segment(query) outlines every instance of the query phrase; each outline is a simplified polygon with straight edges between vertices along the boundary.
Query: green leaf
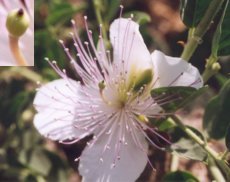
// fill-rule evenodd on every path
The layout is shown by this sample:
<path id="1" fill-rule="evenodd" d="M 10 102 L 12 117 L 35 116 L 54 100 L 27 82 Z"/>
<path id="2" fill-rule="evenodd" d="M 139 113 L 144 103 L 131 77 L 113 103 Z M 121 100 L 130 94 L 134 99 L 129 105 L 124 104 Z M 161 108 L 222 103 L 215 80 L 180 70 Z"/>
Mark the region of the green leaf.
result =
<path id="1" fill-rule="evenodd" d="M 214 139 L 222 139 L 225 135 L 227 129 L 230 123 L 230 114 L 229 110 L 230 106 L 230 80 L 228 80 L 220 91 L 219 94 L 210 100 L 206 107 L 203 119 L 203 127 L 209 136 L 210 137 Z"/>
<path id="2" fill-rule="evenodd" d="M 83 10 L 86 8 L 86 4 L 84 3 L 79 4 L 81 5 L 74 5 L 69 3 L 63 2 L 65 3 L 59 3 L 54 6 L 51 11 L 49 15 L 46 20 L 46 24 L 49 25 L 54 25 L 58 23 L 62 23 L 68 21 L 70 21 L 74 14 Z"/>
<path id="3" fill-rule="evenodd" d="M 67 164 L 63 161 L 61 157 L 55 153 L 48 151 L 46 151 L 46 154 L 49 158 L 52 164 L 52 167 L 48 176 L 47 175 L 47 180 L 50 181 L 56 181 L 67 182 L 68 180 L 68 171 Z"/>
<path id="4" fill-rule="evenodd" d="M 31 174 L 27 175 L 29 176 L 24 176 L 26 177 L 22 180 L 25 182 L 37 182 L 38 181 L 36 176 Z"/>
<path id="5" fill-rule="evenodd" d="M 218 85 L 222 87 L 228 80 L 228 78 L 222 74 L 221 73 L 217 73 L 215 76 L 214 74 L 216 81 L 217 79 Z"/>
<path id="6" fill-rule="evenodd" d="M 44 149 L 37 148 L 32 152 L 28 165 L 29 167 L 38 173 L 43 174 L 41 175 L 47 176 L 49 173 L 51 169 L 52 165 L 49 159 L 44 150 Z"/>
<path id="7" fill-rule="evenodd" d="M 133 16 L 134 21 L 138 23 L 139 25 L 143 25 L 147 23 L 151 22 L 151 18 L 150 15 L 149 15 L 146 13 L 139 11 L 131 11 L 126 13 L 125 12 L 124 17 L 128 17 L 127 18 L 131 16 L 132 13 L 134 17 Z"/>
<path id="8" fill-rule="evenodd" d="M 168 151 L 174 154 L 176 154 L 182 157 L 191 159 L 196 160 L 202 161 L 206 161 L 207 157 L 208 157 L 206 151 L 199 145 L 189 138 L 185 132 L 178 127 L 175 127 L 169 130 L 169 135 L 171 136 L 171 140 L 173 144 L 170 147 L 169 145 Z M 187 127 L 189 128 L 195 133 L 203 140 L 205 140 L 202 134 L 197 130 L 196 129 L 189 126 Z"/>
<path id="9" fill-rule="evenodd" d="M 181 0 L 180 3 L 181 1 L 180 9 L 181 17 L 183 21 L 186 26 L 192 28 L 197 26 L 203 16 L 204 16 L 205 12 L 209 5 L 211 1 L 209 0 Z"/>
<path id="10" fill-rule="evenodd" d="M 230 3 L 228 3 L 228 4 L 224 18 L 222 23 L 221 30 L 221 34 L 219 42 L 218 52 L 218 56 L 225 56 L 230 55 L 230 26 L 229 28 L 230 22 Z M 224 11 L 223 9 L 222 11 Z"/>
<path id="11" fill-rule="evenodd" d="M 13 80 L 10 86 L 6 88 L 0 86 L 0 109 L 1 121 L 3 125 L 3 126 L 8 127 L 16 121 L 19 121 L 21 114 L 26 107 L 30 104 L 32 97 L 32 93 L 25 91 L 20 87 L 23 87 L 24 83 L 25 82 L 21 81 Z M 2 91 L 2 96 L 1 94 Z"/>
<path id="12" fill-rule="evenodd" d="M 225 1 L 223 9 L 223 11 L 221 11 L 221 16 L 219 20 L 219 22 L 217 26 L 216 30 L 213 37 L 212 44 L 212 52 L 211 54 L 215 57 L 217 57 L 217 55 L 219 48 L 220 40 L 222 32 L 222 26 L 224 18 L 226 14 L 226 12 L 229 2 L 229 0 Z"/>
<path id="13" fill-rule="evenodd" d="M 226 133 L 225 140 L 226 147 L 227 147 L 230 152 L 230 124 L 229 126 Z"/>
<path id="14" fill-rule="evenodd" d="M 172 87 L 163 87 L 154 89 L 151 91 L 151 95 L 156 101 L 162 107 L 167 111 L 175 111 L 178 109 L 183 107 L 191 101 L 200 95 L 204 93 L 207 89 L 207 87 L 203 87 L 199 89 L 198 90 L 192 87 L 176 86 Z M 166 99 L 167 98 L 168 102 L 162 105 L 161 102 L 162 99 Z"/>
<path id="15" fill-rule="evenodd" d="M 29 159 L 30 155 L 29 157 L 30 153 L 30 152 L 26 150 L 22 149 L 19 154 L 18 156 L 18 160 L 21 164 L 26 165 L 28 163 Z"/>
<path id="16" fill-rule="evenodd" d="M 154 126 L 155 126 L 161 131 L 166 131 L 176 126 L 175 122 L 169 117 L 166 119 L 162 119 L 155 121 L 157 122 L 151 122 L 154 120 L 150 119 L 150 121 Z"/>
<path id="17" fill-rule="evenodd" d="M 109 5 L 108 4 L 108 8 L 105 15 L 105 18 L 107 22 L 110 22 L 114 17 L 118 11 L 120 3 L 120 1 L 115 1 L 117 0 L 113 1 L 107 0 Z"/>
<path id="18" fill-rule="evenodd" d="M 41 175 L 46 176 L 50 173 L 52 167 L 51 162 L 48 155 L 47 156 L 46 150 L 41 148 L 42 147 L 35 147 L 35 148 L 28 150 L 24 149 L 20 151 L 18 158 L 19 162 L 28 168 Z"/>
<path id="19" fill-rule="evenodd" d="M 207 86 L 205 86 L 197 90 L 194 90 L 196 91 L 190 94 L 192 95 L 188 95 L 190 96 L 184 98 L 184 100 L 180 103 L 179 107 L 181 108 L 185 106 L 191 102 L 195 100 L 194 99 L 198 98 L 200 96 L 205 93 L 208 89 L 209 87 Z"/>
<path id="20" fill-rule="evenodd" d="M 23 132 L 22 141 L 22 145 L 23 149 L 29 150 L 30 149 L 36 146 L 41 139 L 41 138 L 37 132 L 33 129 L 29 128 L 31 129 L 24 130 Z"/>
<path id="21" fill-rule="evenodd" d="M 64 66 L 67 62 L 65 53 L 59 43 L 56 35 L 51 32 L 53 31 L 43 30 L 37 30 L 35 33 L 35 57 L 37 58 L 36 67 L 44 72 L 44 71 L 45 70 L 40 68 L 44 68 L 50 67 L 46 65 L 48 64 L 45 60 L 44 62 L 44 57 L 55 58 L 57 61 L 58 59 L 58 64 L 60 67 L 64 67 Z M 41 44 L 41 42 L 46 42 L 46 44 Z M 49 68 L 50 72 L 54 72 L 51 68 L 50 70 Z M 62 28 L 62 32 L 64 29 L 65 28 Z"/>
<path id="22" fill-rule="evenodd" d="M 181 171 L 175 171 L 177 172 L 172 172 L 165 175 L 162 181 L 163 182 L 199 182 L 199 180 L 190 173 L 189 172 Z"/>

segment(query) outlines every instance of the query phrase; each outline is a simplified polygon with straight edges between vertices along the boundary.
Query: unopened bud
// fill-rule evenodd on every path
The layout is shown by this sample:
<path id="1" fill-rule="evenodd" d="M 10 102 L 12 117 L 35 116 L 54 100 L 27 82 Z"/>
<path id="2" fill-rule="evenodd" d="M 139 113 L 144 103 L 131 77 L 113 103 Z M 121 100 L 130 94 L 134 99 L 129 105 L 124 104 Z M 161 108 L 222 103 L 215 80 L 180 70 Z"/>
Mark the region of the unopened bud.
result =
<path id="1" fill-rule="evenodd" d="M 7 29 L 12 37 L 16 37 L 17 38 L 23 35 L 29 26 L 29 22 L 30 22 L 28 14 L 22 9 L 15 9 L 11 11 L 10 11 L 7 17 L 6 24 Z"/>
<path id="2" fill-rule="evenodd" d="M 218 72 L 221 68 L 220 64 L 217 62 L 212 65 L 212 70 L 216 72 Z"/>

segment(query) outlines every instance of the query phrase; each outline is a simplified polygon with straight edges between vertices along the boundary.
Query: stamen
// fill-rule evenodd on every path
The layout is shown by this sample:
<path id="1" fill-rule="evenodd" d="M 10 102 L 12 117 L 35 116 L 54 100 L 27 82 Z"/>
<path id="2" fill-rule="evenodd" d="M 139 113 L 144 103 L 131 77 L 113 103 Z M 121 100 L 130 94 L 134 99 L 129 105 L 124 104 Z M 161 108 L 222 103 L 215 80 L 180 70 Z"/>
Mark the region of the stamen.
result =
<path id="1" fill-rule="evenodd" d="M 182 76 L 184 72 L 182 72 L 168 85 L 171 86 Z"/>
<path id="2" fill-rule="evenodd" d="M 98 84 L 100 95 L 102 99 L 107 105 L 111 105 L 112 103 L 106 99 L 103 92 L 106 86 L 106 84 L 104 80 L 98 83 Z"/>
<path id="3" fill-rule="evenodd" d="M 192 86 L 202 82 L 202 81 L 199 77 L 198 79 L 194 81 L 194 82 L 189 85 L 190 86 Z"/>
<path id="4" fill-rule="evenodd" d="M 120 12 L 119 16 L 121 19 L 123 11 L 124 7 L 123 5 L 120 5 Z"/>
<path id="5" fill-rule="evenodd" d="M 80 159 L 80 157 L 79 157 L 74 160 L 76 162 L 78 162 Z"/>

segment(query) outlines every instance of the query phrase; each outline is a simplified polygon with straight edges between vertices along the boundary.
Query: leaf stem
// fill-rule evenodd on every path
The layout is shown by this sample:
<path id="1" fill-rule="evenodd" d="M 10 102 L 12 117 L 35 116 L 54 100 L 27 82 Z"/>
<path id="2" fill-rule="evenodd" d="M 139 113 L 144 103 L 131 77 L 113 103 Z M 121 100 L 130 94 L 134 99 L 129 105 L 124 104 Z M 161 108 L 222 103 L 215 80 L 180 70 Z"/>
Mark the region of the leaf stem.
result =
<path id="1" fill-rule="evenodd" d="M 230 169 L 224 161 L 222 161 L 222 159 L 218 153 L 207 145 L 208 144 L 204 141 L 198 136 L 189 128 L 186 127 L 180 120 L 177 116 L 173 115 L 171 117 L 177 125 L 179 127 L 194 141 L 200 145 L 215 161 L 220 168 L 223 173 L 224 173 L 228 181 L 230 181 Z"/>
<path id="2" fill-rule="evenodd" d="M 177 171 L 179 163 L 179 156 L 175 154 L 172 154 L 171 164 L 170 167 L 170 171 L 172 172 Z"/>
<path id="3" fill-rule="evenodd" d="M 96 16 L 97 20 L 100 25 L 101 26 L 103 39 L 105 40 L 106 46 L 107 46 L 108 42 L 109 44 L 107 33 L 106 34 L 107 30 L 107 25 L 103 21 L 101 13 L 101 8 L 100 4 L 98 0 L 94 0 L 93 2 Z"/>
<path id="4" fill-rule="evenodd" d="M 39 82 L 43 81 L 44 83 L 45 79 L 44 81 L 41 76 L 39 74 L 28 68 L 26 68 L 20 67 L 22 68 L 16 67 L 12 67 L 8 70 L 7 71 L 7 72 L 10 71 L 14 73 L 18 74 L 26 78 L 31 81 L 36 83 L 36 82 L 40 81 Z"/>
<path id="5" fill-rule="evenodd" d="M 195 133 L 189 128 L 184 125 L 177 116 L 173 115 L 172 117 L 174 121 L 187 135 L 202 147 L 208 154 L 214 158 L 219 160 L 220 158 L 217 152 L 216 152 L 208 146 L 207 146 L 206 142 L 205 142 Z"/>
<path id="6" fill-rule="evenodd" d="M 224 0 L 212 0 L 204 16 L 201 20 L 197 27 L 196 27 L 194 32 L 192 36 L 190 35 L 187 43 L 185 47 L 181 56 L 181 58 L 187 61 L 190 59 L 197 47 L 202 41 L 202 38 L 203 36 L 209 28 L 214 18 L 218 12 L 221 7 Z"/>
<path id="7" fill-rule="evenodd" d="M 222 154 L 221 159 L 224 160 L 225 160 L 229 153 L 229 150 L 228 149 Z"/>
<path id="8" fill-rule="evenodd" d="M 210 172 L 215 180 L 215 181 L 220 182 L 224 182 L 226 181 L 216 164 L 214 160 L 210 157 L 208 160 L 208 167 L 210 171 Z"/>

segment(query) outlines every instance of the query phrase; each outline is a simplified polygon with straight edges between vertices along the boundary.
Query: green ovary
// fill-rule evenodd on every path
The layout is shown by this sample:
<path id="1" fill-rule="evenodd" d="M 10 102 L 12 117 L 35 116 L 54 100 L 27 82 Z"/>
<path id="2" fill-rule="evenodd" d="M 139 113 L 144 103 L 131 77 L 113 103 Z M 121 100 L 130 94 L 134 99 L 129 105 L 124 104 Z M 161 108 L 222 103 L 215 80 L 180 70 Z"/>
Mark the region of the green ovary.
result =
<path id="1" fill-rule="evenodd" d="M 118 82 L 118 87 L 116 87 L 117 91 L 117 97 L 115 100 L 111 100 L 105 96 L 104 91 L 106 87 L 106 84 L 104 80 L 98 83 L 98 85 L 100 93 L 102 99 L 107 105 L 121 109 L 122 108 L 126 105 L 128 100 L 131 101 L 135 100 L 138 96 L 144 97 L 149 95 L 149 88 L 151 88 L 151 84 L 153 79 L 153 70 L 151 69 L 139 70 L 135 69 L 135 66 L 130 70 L 128 78 L 125 78 L 122 74 Z"/>
<path id="2" fill-rule="evenodd" d="M 126 102 L 130 95 L 132 95 L 132 98 L 135 99 L 135 97 L 140 93 L 138 93 L 141 89 L 145 88 L 149 85 L 150 85 L 153 79 L 153 73 L 152 69 L 138 70 L 138 71 L 133 67 L 130 72 L 127 82 L 123 81 L 120 83 L 118 93 L 119 91 L 119 101 L 121 106 L 124 106 Z"/>
<path id="3" fill-rule="evenodd" d="M 152 68 L 147 69 L 143 70 L 137 70 L 135 66 L 132 66 L 132 67 L 129 74 L 128 81 L 128 90 L 131 90 L 135 92 L 138 92 L 142 87 L 147 85 L 152 82 L 153 76 L 153 72 Z"/>
<path id="4" fill-rule="evenodd" d="M 17 38 L 23 35 L 29 26 L 29 18 L 26 12 L 22 9 L 17 9 L 10 11 L 7 17 L 6 24 L 7 29 L 9 33 L 12 37 L 16 37 Z"/>

